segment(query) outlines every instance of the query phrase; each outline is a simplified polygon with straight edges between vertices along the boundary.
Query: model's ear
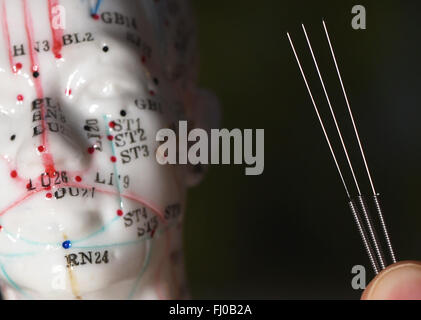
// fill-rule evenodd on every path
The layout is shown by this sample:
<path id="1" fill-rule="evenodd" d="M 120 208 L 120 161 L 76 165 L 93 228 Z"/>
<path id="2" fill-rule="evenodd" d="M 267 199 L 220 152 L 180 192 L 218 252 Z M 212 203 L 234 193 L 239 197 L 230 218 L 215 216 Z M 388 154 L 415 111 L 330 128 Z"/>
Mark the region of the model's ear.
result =
<path id="1" fill-rule="evenodd" d="M 200 89 L 194 89 L 193 93 L 190 97 L 189 118 L 192 125 L 188 129 L 202 129 L 206 131 L 208 136 L 208 158 L 210 162 L 210 152 L 211 150 L 210 145 L 211 129 L 216 129 L 220 127 L 220 106 L 219 101 L 215 95 L 208 90 Z M 208 169 L 208 164 L 199 164 L 197 165 L 187 164 L 187 184 L 189 187 L 194 186 L 200 183 Z"/>

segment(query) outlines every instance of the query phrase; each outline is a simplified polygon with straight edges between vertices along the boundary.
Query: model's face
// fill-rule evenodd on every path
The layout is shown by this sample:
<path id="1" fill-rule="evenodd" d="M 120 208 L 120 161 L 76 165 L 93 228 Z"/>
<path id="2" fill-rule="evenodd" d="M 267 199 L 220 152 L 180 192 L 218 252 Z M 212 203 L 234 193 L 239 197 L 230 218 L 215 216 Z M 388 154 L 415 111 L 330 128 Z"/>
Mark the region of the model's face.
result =
<path id="1" fill-rule="evenodd" d="M 4 20 L 0 56 L 0 226 L 0 280 L 23 297 L 48 298 L 96 298 L 95 293 L 106 288 L 110 298 L 126 298 L 136 296 L 150 298 L 166 296 L 159 292 L 178 292 L 177 275 L 162 271 L 163 265 L 174 263 L 180 246 L 179 239 L 181 214 L 184 209 L 184 177 L 176 167 L 159 165 L 156 160 L 156 132 L 176 120 L 182 102 L 179 91 L 168 73 L 172 65 L 164 59 L 170 59 L 168 54 L 163 54 L 148 12 L 135 1 L 123 1 L 126 5 L 118 5 L 105 1 L 99 12 L 100 20 L 90 18 L 88 3 L 66 6 L 70 1 L 60 1 L 66 9 L 65 31 L 51 31 L 47 1 L 6 1 L 2 15 Z M 64 40 L 64 46 L 54 48 L 54 37 Z M 159 288 L 159 283 L 167 283 L 169 288 Z M 139 296 L 139 286 L 145 289 Z"/>

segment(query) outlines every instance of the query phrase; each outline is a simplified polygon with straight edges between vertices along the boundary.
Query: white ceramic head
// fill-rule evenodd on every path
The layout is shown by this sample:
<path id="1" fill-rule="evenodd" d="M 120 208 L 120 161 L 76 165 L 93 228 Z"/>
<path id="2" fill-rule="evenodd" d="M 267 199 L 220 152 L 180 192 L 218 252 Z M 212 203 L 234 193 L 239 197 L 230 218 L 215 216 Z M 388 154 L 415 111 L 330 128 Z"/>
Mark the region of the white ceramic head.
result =
<path id="1" fill-rule="evenodd" d="M 199 127 L 208 127 L 212 114 L 213 100 L 196 87 L 196 64 L 195 31 L 187 1 L 105 0 L 0 0 L 0 147 L 0 279 L 4 298 L 67 299 L 128 299 L 184 298 L 186 294 L 182 253 L 182 223 L 186 188 L 200 179 L 202 173 L 187 166 L 161 166 L 156 159 L 156 132 L 162 128 L 171 128 L 180 120 L 189 120 Z"/>

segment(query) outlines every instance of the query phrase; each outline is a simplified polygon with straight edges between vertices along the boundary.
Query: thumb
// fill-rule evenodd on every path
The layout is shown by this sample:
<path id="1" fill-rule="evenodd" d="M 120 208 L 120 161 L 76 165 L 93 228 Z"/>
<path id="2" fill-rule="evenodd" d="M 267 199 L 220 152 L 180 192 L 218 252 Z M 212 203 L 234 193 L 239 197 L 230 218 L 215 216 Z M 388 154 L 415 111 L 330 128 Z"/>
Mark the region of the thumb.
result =
<path id="1" fill-rule="evenodd" d="M 361 299 L 364 300 L 421 300 L 421 261 L 403 261 L 389 266 L 380 273 L 372 280 L 363 293 Z"/>

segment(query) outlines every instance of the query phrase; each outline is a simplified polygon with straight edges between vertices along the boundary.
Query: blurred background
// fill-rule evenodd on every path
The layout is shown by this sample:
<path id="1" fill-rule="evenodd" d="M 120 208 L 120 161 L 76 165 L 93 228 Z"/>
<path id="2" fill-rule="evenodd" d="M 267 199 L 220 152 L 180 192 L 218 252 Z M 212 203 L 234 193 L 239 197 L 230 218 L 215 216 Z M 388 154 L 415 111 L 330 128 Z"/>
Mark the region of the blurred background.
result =
<path id="1" fill-rule="evenodd" d="M 421 160 L 421 84 L 420 5 L 415 1 L 258 1 L 248 0 L 227 1 L 191 0 L 197 16 L 201 57 L 201 86 L 211 88 L 221 100 L 223 116 L 222 128 L 265 128 L 265 170 L 261 176 L 244 176 L 244 166 L 213 166 L 203 183 L 190 191 L 186 219 L 185 238 L 187 270 L 192 296 L 197 299 L 213 298 L 358 299 L 362 292 L 351 288 L 351 268 L 357 264 L 366 266 L 368 282 L 373 275 L 355 225 L 347 206 L 347 199 L 286 37 L 287 30 L 291 33 L 313 90 L 332 137 L 350 189 L 356 193 L 330 119 L 327 105 L 299 24 L 305 23 L 340 124 L 364 192 L 370 196 L 370 188 L 359 153 L 321 23 L 323 17 L 326 21 L 377 190 L 381 195 L 386 218 L 398 259 L 421 259 Z M 366 30 L 354 30 L 351 26 L 353 5 L 363 5 L 367 11 Z"/>

